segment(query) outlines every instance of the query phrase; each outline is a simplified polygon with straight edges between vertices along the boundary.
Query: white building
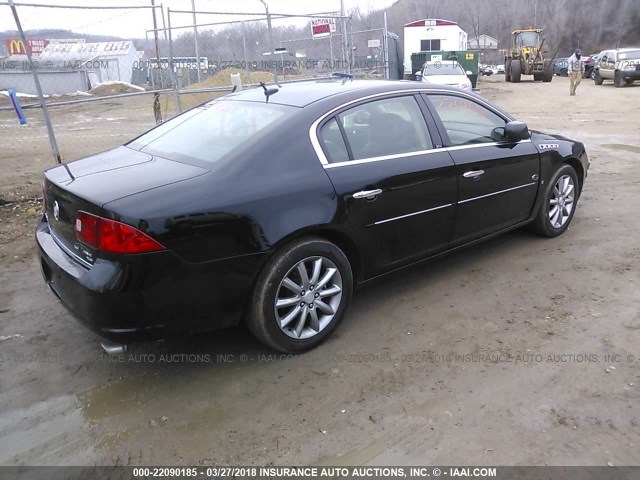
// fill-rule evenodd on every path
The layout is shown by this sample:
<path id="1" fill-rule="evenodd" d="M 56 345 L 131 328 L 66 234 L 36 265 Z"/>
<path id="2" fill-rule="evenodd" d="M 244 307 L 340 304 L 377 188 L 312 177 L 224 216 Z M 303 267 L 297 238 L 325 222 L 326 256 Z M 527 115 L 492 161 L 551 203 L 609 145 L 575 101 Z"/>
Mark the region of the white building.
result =
<path id="1" fill-rule="evenodd" d="M 477 38 L 473 38 L 469 40 L 469 50 L 485 50 L 489 49 L 494 50 L 498 48 L 498 40 L 488 35 L 482 34 Z"/>
<path id="2" fill-rule="evenodd" d="M 404 68 L 405 74 L 411 74 L 411 54 L 423 51 L 463 51 L 467 50 L 468 36 L 466 32 L 455 22 L 439 19 L 424 19 L 409 23 L 404 26 Z"/>
<path id="3" fill-rule="evenodd" d="M 39 62 L 51 62 L 52 65 L 63 66 L 65 70 L 81 70 L 87 73 L 89 88 L 94 88 L 97 84 L 109 81 L 119 81 L 131 83 L 133 68 L 139 57 L 132 41 L 117 41 L 115 42 L 80 43 L 67 43 L 49 44 L 39 58 Z"/>
<path id="4" fill-rule="evenodd" d="M 44 95 L 72 93 L 79 91 L 87 91 L 99 84 L 109 81 L 117 81 L 131 83 L 133 68 L 138 60 L 138 54 L 131 41 L 121 41 L 117 42 L 83 43 L 50 43 L 38 57 L 34 59 L 33 64 L 38 74 Z M 0 90 L 13 88 L 18 92 L 28 94 L 36 94 L 35 84 L 27 60 L 19 56 L 12 56 L 2 60 L 0 71 Z"/>

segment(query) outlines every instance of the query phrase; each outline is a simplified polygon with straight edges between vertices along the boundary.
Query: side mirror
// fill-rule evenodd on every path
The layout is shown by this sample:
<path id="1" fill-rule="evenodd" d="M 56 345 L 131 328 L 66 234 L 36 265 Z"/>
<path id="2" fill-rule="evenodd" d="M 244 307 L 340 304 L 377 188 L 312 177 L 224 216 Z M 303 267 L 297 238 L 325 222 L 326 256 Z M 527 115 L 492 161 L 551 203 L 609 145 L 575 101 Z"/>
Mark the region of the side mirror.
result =
<path id="1" fill-rule="evenodd" d="M 472 71 L 468 70 L 464 73 L 466 73 L 466 75 L 472 75 L 473 73 Z"/>
<path id="2" fill-rule="evenodd" d="M 511 121 L 505 125 L 505 139 L 512 142 L 517 142 L 523 140 L 529 139 L 530 137 L 529 131 L 527 126 L 524 122 L 518 121 Z"/>
<path id="3" fill-rule="evenodd" d="M 421 72 L 416 72 L 414 76 L 415 76 L 415 80 L 418 81 L 422 81 L 423 76 Z"/>

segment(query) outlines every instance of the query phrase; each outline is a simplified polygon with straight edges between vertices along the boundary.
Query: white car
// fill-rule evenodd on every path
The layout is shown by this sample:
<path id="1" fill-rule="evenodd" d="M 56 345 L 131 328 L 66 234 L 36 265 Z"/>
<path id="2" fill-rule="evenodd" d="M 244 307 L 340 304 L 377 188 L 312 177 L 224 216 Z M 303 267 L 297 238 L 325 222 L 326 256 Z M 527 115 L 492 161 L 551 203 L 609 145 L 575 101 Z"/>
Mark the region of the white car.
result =
<path id="1" fill-rule="evenodd" d="M 473 72 L 467 71 L 467 73 L 457 61 L 448 60 L 446 61 L 429 61 L 424 64 L 421 72 L 416 73 L 416 79 L 423 82 L 428 83 L 445 85 L 458 87 L 467 90 L 472 90 L 472 85 L 468 76 Z"/>
<path id="2" fill-rule="evenodd" d="M 498 74 L 504 74 L 505 72 L 505 65 L 503 64 L 499 64 L 501 65 L 497 65 L 497 69 L 496 69 Z"/>

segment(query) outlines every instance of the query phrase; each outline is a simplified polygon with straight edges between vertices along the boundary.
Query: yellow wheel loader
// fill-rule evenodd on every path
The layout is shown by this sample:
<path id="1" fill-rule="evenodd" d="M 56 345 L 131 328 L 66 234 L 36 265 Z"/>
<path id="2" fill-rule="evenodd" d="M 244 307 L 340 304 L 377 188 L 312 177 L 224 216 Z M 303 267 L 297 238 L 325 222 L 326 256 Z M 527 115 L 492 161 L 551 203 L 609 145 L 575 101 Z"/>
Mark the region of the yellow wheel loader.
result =
<path id="1" fill-rule="evenodd" d="M 505 56 L 505 80 L 508 82 L 519 83 L 522 75 L 533 75 L 534 81 L 552 82 L 553 74 L 552 56 L 550 58 L 548 49 L 544 49 L 545 40 L 542 29 L 529 28 L 529 29 L 516 30 L 512 32 L 511 43 L 510 48 Z"/>

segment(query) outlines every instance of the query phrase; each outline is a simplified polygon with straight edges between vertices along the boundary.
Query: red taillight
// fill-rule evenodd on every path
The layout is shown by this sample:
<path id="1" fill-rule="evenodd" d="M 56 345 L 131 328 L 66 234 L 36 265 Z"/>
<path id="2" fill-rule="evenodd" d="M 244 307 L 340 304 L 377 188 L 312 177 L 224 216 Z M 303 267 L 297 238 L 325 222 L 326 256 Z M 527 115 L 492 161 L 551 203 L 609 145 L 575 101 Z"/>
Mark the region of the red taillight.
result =
<path id="1" fill-rule="evenodd" d="M 136 228 L 113 220 L 93 215 L 83 211 L 76 212 L 75 227 L 75 235 L 78 240 L 92 247 L 105 252 L 124 254 L 131 254 L 153 252 L 160 251 L 165 249 L 161 244 Z"/>
<path id="2" fill-rule="evenodd" d="M 98 226 L 100 218 L 91 214 L 81 211 L 76 212 L 75 227 L 75 235 L 78 240 L 88 245 L 97 249 L 98 247 Z"/>

